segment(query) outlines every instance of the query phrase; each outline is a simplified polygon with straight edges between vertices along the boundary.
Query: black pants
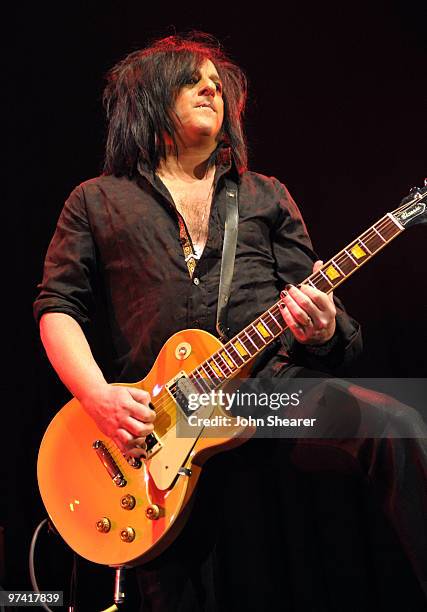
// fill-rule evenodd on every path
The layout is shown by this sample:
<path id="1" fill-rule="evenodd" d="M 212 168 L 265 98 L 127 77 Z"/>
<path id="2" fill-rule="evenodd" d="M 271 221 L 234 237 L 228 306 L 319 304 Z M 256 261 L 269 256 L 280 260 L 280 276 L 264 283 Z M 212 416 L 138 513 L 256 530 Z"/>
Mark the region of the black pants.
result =
<path id="1" fill-rule="evenodd" d="M 252 439 L 239 448 L 217 455 L 208 462 L 201 477 L 192 514 L 182 534 L 161 556 L 137 570 L 143 601 L 142 612 L 181 612 L 244 610 L 331 611 L 403 609 L 418 611 L 427 609 L 427 574 L 427 477 L 427 429 L 417 412 L 393 399 L 341 381 L 340 387 L 326 379 L 315 391 L 315 399 L 303 415 L 316 417 L 325 430 L 313 438 L 285 439 Z M 376 429 L 383 427 L 382 437 L 366 437 L 374 420 Z M 312 377 L 314 372 L 299 370 L 297 376 Z M 352 437 L 345 437 L 350 422 L 355 428 Z M 299 408 L 295 407 L 287 416 L 299 416 Z"/>

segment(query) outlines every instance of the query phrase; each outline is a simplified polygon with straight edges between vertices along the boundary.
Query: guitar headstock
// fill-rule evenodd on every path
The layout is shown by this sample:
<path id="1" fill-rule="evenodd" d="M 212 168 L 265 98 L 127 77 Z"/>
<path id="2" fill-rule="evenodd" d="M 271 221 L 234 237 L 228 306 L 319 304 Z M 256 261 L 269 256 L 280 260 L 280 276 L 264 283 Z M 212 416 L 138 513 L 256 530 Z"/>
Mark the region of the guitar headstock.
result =
<path id="1" fill-rule="evenodd" d="M 427 179 L 426 179 L 424 188 L 412 188 L 408 196 L 403 199 L 400 206 L 396 210 L 391 213 L 399 222 L 405 228 L 410 226 L 427 222 Z"/>

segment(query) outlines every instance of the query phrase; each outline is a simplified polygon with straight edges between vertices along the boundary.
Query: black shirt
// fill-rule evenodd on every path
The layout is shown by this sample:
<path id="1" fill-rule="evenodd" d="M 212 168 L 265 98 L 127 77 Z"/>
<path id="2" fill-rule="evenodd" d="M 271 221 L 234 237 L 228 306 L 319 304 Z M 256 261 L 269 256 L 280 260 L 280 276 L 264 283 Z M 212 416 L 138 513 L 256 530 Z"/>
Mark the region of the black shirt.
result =
<path id="1" fill-rule="evenodd" d="M 187 328 L 201 328 L 216 335 L 215 325 L 225 213 L 225 174 L 239 184 L 239 224 L 235 266 L 228 315 L 229 330 L 233 336 L 279 299 L 280 290 L 288 283 L 299 283 L 310 274 L 316 257 L 299 210 L 285 187 L 277 179 L 250 172 L 238 176 L 227 155 L 217 165 L 206 246 L 191 279 L 188 271 L 179 234 L 178 214 L 168 190 L 159 178 L 147 169 L 141 169 L 137 178 L 103 176 L 84 182 L 72 192 L 63 209 L 46 257 L 44 275 L 34 307 L 37 320 L 46 312 L 63 312 L 75 318 L 83 328 L 91 321 L 97 300 L 103 299 L 110 329 L 116 380 L 134 382 L 146 375 L 165 341 L 176 331 Z M 270 348 L 259 362 L 266 371 L 300 360 L 302 364 L 317 368 L 350 359 L 360 348 L 359 326 L 347 316 L 338 303 L 339 309 L 337 334 L 339 339 L 330 355 L 322 357 L 294 342 L 289 334 Z"/>

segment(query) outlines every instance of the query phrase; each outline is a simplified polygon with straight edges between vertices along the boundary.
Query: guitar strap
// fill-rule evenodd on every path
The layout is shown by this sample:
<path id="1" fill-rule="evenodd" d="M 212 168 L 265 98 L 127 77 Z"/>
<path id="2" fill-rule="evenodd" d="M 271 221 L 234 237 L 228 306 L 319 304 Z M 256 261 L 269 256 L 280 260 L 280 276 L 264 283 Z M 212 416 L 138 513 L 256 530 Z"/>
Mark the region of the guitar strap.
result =
<path id="1" fill-rule="evenodd" d="M 217 311 L 216 326 L 217 332 L 222 342 L 228 342 L 227 334 L 229 330 L 227 324 L 228 306 L 233 273 L 237 240 L 239 214 L 238 205 L 238 186 L 228 179 L 225 179 L 226 187 L 226 214 L 222 255 L 219 290 Z M 198 257 L 195 253 L 181 216 L 178 216 L 179 223 L 180 237 L 189 274 L 192 279 Z"/>
<path id="2" fill-rule="evenodd" d="M 223 245 L 217 310 L 216 329 L 222 342 L 227 342 L 229 330 L 227 323 L 228 307 L 232 281 L 237 241 L 239 215 L 238 194 L 238 186 L 228 179 L 225 179 L 226 187 L 226 214 Z"/>

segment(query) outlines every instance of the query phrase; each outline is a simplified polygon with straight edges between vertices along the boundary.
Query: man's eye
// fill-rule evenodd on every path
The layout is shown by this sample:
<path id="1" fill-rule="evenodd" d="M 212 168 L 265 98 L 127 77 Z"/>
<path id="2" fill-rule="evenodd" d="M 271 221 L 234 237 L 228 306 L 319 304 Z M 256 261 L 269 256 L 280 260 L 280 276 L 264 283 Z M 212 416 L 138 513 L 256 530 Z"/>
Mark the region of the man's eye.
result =
<path id="1" fill-rule="evenodd" d="M 216 85 L 216 89 L 218 92 L 222 92 L 222 84 L 218 82 L 214 85 Z"/>

